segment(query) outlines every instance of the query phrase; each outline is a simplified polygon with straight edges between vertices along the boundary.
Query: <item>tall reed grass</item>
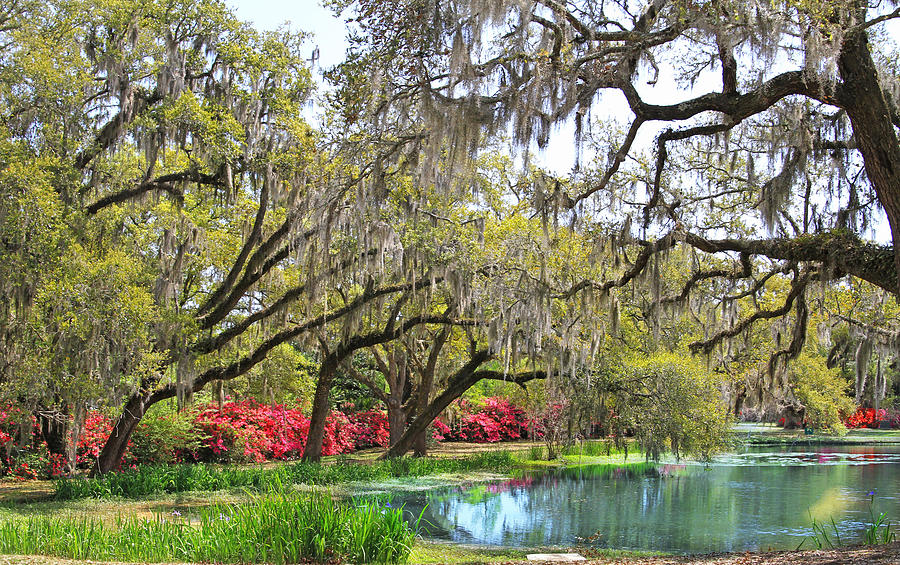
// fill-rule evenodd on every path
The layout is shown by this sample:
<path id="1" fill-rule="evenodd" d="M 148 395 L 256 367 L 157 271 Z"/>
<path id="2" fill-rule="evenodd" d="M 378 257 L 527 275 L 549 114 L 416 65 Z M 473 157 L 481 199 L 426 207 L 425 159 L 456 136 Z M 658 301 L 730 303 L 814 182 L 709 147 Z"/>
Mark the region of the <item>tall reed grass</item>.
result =
<path id="1" fill-rule="evenodd" d="M 55 497 L 60 500 L 115 497 L 134 498 L 157 494 L 193 491 L 212 491 L 236 488 L 248 488 L 260 491 L 279 490 L 282 486 L 294 484 L 329 485 L 357 481 L 376 481 L 396 477 L 414 477 L 445 473 L 454 473 L 481 470 L 504 472 L 512 469 L 517 462 L 509 452 L 487 452 L 458 459 L 414 458 L 401 458 L 367 464 L 334 464 L 298 463 L 272 468 L 254 468 L 216 467 L 200 464 L 189 464 L 166 466 L 144 466 L 91 479 L 84 478 L 62 479 L 55 482 Z"/>
<path id="2" fill-rule="evenodd" d="M 296 563 L 312 560 L 320 562 L 389 563 L 406 562 L 416 534 L 403 519 L 402 510 L 371 501 L 351 503 L 336 502 L 326 495 L 301 496 L 297 495 L 269 494 L 244 504 L 217 504 L 201 509 L 190 518 L 157 515 L 156 519 L 120 518 L 113 527 L 94 519 L 57 518 L 42 516 L 0 524 L 0 554 L 42 554 L 84 560 L 147 562 L 172 561 L 236 563 Z"/>

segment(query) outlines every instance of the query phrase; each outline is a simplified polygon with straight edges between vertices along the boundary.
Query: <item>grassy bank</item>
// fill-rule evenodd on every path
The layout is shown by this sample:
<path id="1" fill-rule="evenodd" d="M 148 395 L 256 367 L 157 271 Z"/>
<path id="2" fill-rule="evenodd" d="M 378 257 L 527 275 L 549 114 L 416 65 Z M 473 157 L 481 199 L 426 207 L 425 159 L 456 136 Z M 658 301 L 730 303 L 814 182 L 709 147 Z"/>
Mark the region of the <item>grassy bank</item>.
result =
<path id="1" fill-rule="evenodd" d="M 754 424 L 746 423 L 735 426 L 734 431 L 735 441 L 741 444 L 748 445 L 768 446 L 803 445 L 817 446 L 828 445 L 889 445 L 900 444 L 900 430 L 886 429 L 874 429 L 862 428 L 848 430 L 847 434 L 842 436 L 826 434 L 815 430 L 810 434 L 801 429 L 785 429 L 773 424 Z"/>
<path id="2" fill-rule="evenodd" d="M 35 493 L 29 484 L 20 485 L 23 497 L 0 505 L 0 554 L 49 554 L 59 557 L 97 561 L 169 562 L 300 562 L 305 561 L 454 563 L 499 562 L 524 559 L 526 553 L 535 550 L 454 546 L 419 541 L 397 511 L 372 498 L 351 498 L 356 495 L 431 487 L 440 484 L 461 484 L 551 470 L 558 473 L 587 472 L 604 474 L 642 472 L 650 468 L 637 453 L 628 461 L 604 444 L 587 442 L 566 451 L 562 458 L 548 463 L 543 448 L 535 444 L 510 445 L 497 452 L 497 446 L 467 446 L 476 452 L 454 457 L 406 458 L 388 461 L 349 461 L 341 458 L 326 464 L 295 463 L 264 467 L 236 467 L 196 465 L 139 468 L 94 479 L 80 478 L 57 481 L 42 488 L 53 488 L 52 496 L 33 502 Z"/>
<path id="3" fill-rule="evenodd" d="M 400 510 L 381 506 L 375 501 L 359 503 L 337 502 L 325 494 L 269 494 L 241 504 L 215 504 L 198 510 L 189 518 L 175 513 L 167 517 L 159 515 L 153 520 L 130 517 L 119 518 L 112 526 L 94 518 L 77 519 L 48 516 L 37 516 L 0 524 L 0 554 L 42 554 L 79 559 L 145 562 L 185 561 L 190 562 L 257 563 L 296 563 L 308 560 L 394 563 L 407 561 L 416 534 L 403 519 Z"/>
<path id="4" fill-rule="evenodd" d="M 73 500 L 83 498 L 106 498 L 110 497 L 137 498 L 160 494 L 196 491 L 215 491 L 239 488 L 247 488 L 259 491 L 279 490 L 286 486 L 299 484 L 325 486 L 351 482 L 373 482 L 398 477 L 418 477 L 447 473 L 461 473 L 485 470 L 500 473 L 510 472 L 518 463 L 512 453 L 505 451 L 478 453 L 467 457 L 450 459 L 424 458 L 402 458 L 365 464 L 337 464 L 297 463 L 268 468 L 250 468 L 216 467 L 200 464 L 164 466 L 146 466 L 111 474 L 98 478 L 83 478 L 63 479 L 55 482 L 55 499 L 60 500 Z"/>

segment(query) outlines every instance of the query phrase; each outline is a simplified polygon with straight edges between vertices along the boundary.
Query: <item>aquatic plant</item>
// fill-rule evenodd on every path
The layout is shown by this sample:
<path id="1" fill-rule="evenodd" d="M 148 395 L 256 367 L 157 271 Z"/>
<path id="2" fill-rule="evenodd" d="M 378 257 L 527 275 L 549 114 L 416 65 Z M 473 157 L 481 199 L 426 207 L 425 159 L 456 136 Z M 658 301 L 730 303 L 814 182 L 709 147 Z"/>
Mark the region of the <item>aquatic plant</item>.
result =
<path id="1" fill-rule="evenodd" d="M 875 511 L 875 501 L 876 491 L 872 490 L 867 494 L 870 498 L 869 508 L 870 522 L 865 531 L 865 544 L 872 545 L 892 543 L 896 538 L 895 532 L 891 532 L 891 523 L 887 519 L 886 513 L 882 512 L 876 516 Z"/>
<path id="2" fill-rule="evenodd" d="M 41 516 L 0 524 L 0 554 L 43 554 L 76 559 L 145 562 L 169 561 L 247 563 L 294 563 L 312 560 L 321 562 L 388 563 L 406 562 L 416 533 L 404 520 L 401 508 L 392 508 L 374 501 L 336 502 L 326 495 L 296 495 L 270 494 L 244 504 L 217 504 L 201 509 L 191 518 L 182 517 L 180 513 L 158 514 L 155 519 L 119 518 L 112 527 L 96 519 L 78 519 Z"/>
<path id="3" fill-rule="evenodd" d="M 869 499 L 869 511 L 870 521 L 864 531 L 864 543 L 868 545 L 888 544 L 896 541 L 896 533 L 891 530 L 891 522 L 887 520 L 887 514 L 883 512 L 875 514 L 875 501 L 876 491 L 867 492 Z M 828 534 L 829 526 L 812 518 L 812 524 L 813 534 L 800 542 L 796 549 L 800 549 L 808 538 L 817 549 L 841 547 L 844 543 L 833 517 L 830 522 L 833 538 Z"/>

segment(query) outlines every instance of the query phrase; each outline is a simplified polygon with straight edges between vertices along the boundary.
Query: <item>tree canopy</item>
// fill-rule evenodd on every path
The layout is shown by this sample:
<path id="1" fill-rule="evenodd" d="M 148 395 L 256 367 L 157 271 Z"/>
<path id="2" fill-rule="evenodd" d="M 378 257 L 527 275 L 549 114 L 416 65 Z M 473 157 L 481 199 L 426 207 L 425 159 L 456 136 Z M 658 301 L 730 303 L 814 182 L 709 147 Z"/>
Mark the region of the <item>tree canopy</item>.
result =
<path id="1" fill-rule="evenodd" d="M 728 376 L 736 411 L 744 397 L 767 394 L 784 405 L 803 397 L 823 422 L 835 415 L 809 382 L 792 377 L 787 364 L 797 358 L 836 388 L 835 375 L 809 356 L 856 363 L 856 396 L 885 388 L 883 374 L 866 390 L 869 359 L 895 356 L 893 314 L 883 296 L 899 294 L 900 252 L 870 237 L 883 212 L 895 243 L 900 235 L 900 149 L 896 47 L 882 27 L 900 14 L 893 3 L 815 1 L 749 2 L 673 0 L 595 2 L 435 0 L 333 2 L 353 23 L 352 49 L 343 63 L 327 71 L 319 121 L 307 120 L 315 86 L 303 33 L 257 31 L 236 19 L 221 1 L 16 0 L 0 11 L 0 194 L 2 394 L 35 410 L 72 416 L 75 430 L 86 406 L 106 405 L 122 414 L 97 463 L 97 473 L 115 468 L 134 428 L 150 405 L 173 397 L 182 406 L 207 386 L 262 371 L 283 382 L 307 359 L 316 359 L 306 459 L 319 459 L 332 384 L 346 370 L 399 410 L 391 456 L 408 451 L 438 413 L 479 380 L 595 382 L 624 403 L 623 382 L 635 382 L 630 399 L 656 394 L 657 435 L 693 445 L 672 399 L 695 385 L 685 353 L 706 354 L 711 370 Z M 577 165 L 569 172 L 540 169 L 530 158 L 565 123 L 573 123 Z M 598 379 L 598 358 L 621 346 L 660 361 L 639 366 L 640 380 Z M 293 366 L 279 372 L 262 364 L 270 357 Z M 386 391 L 371 380 L 376 368 L 387 380 Z M 809 329 L 820 327 L 823 338 L 808 341 Z"/>

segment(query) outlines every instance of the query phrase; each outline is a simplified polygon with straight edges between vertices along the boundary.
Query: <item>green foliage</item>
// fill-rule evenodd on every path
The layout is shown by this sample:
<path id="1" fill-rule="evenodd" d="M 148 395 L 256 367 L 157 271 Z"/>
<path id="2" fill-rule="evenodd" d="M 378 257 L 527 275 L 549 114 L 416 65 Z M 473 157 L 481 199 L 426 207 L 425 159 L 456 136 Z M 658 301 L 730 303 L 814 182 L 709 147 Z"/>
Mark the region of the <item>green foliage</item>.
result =
<path id="1" fill-rule="evenodd" d="M 98 520 L 44 517 L 31 517 L 24 521 L 9 521 L 0 525 L 0 552 L 7 554 L 41 554 L 85 560 L 147 562 L 163 561 L 249 563 L 298 563 L 312 560 L 321 562 L 337 560 L 358 563 L 389 563 L 406 562 L 416 534 L 403 519 L 401 508 L 384 507 L 376 501 L 336 502 L 326 495 L 269 494 L 245 504 L 216 504 L 201 508 L 191 517 L 157 515 L 155 519 L 120 518 L 113 528 Z"/>
<path id="2" fill-rule="evenodd" d="M 235 397 L 243 399 L 253 398 L 262 403 L 269 403 L 295 405 L 308 403 L 315 389 L 315 376 L 319 366 L 310 357 L 292 345 L 286 343 L 273 348 L 264 360 L 247 374 L 246 378 L 229 384 L 229 390 Z"/>
<path id="3" fill-rule="evenodd" d="M 883 512 L 875 514 L 875 491 L 869 493 L 869 522 L 863 532 L 863 542 L 868 545 L 890 544 L 896 541 L 896 532 L 892 531 L 892 524 L 887 518 L 887 514 Z M 813 534 L 801 542 L 797 549 L 800 549 L 808 538 L 817 549 L 841 547 L 845 544 L 841 537 L 840 533 L 833 517 L 830 520 L 830 529 L 826 523 L 819 522 L 812 517 L 812 526 Z"/>
<path id="4" fill-rule="evenodd" d="M 194 426 L 195 416 L 187 412 L 180 412 L 170 403 L 158 403 L 150 408 L 144 416 L 132 435 L 131 455 L 138 461 L 145 465 L 163 465 L 173 463 L 177 452 L 189 453 L 199 451 L 204 441 L 201 430 Z"/>
<path id="5" fill-rule="evenodd" d="M 376 481 L 396 477 L 415 477 L 446 473 L 461 473 L 478 470 L 504 472 L 515 467 L 515 458 L 509 452 L 487 452 L 463 458 L 453 459 L 419 458 L 399 458 L 368 464 L 336 464 L 329 465 L 302 462 L 273 468 L 250 468 L 216 467 L 201 464 L 162 466 L 144 466 L 137 469 L 108 474 L 100 478 L 85 478 L 63 479 L 54 482 L 56 499 L 66 500 L 92 497 L 99 498 L 115 497 L 136 498 L 155 494 L 194 491 L 214 491 L 235 488 L 250 488 L 260 491 L 267 491 L 291 484 L 330 485 L 353 481 Z"/>
<path id="6" fill-rule="evenodd" d="M 842 422 L 842 415 L 852 414 L 855 409 L 853 399 L 847 394 L 848 382 L 842 377 L 839 369 L 829 369 L 823 356 L 803 352 L 798 358 L 792 361 L 789 367 L 793 393 L 806 409 L 805 416 L 809 425 L 833 434 L 842 435 L 847 432 Z"/>
<path id="7" fill-rule="evenodd" d="M 678 457 L 686 455 L 708 460 L 714 455 L 726 449 L 730 435 L 730 416 L 720 397 L 720 379 L 692 358 L 672 353 L 658 353 L 646 358 L 632 358 L 627 378 L 639 382 L 644 399 L 628 409 L 628 421 L 633 427 L 642 449 L 648 457 L 655 459 L 668 450 Z"/>
<path id="8" fill-rule="evenodd" d="M 876 515 L 875 508 L 875 491 L 870 492 L 869 508 L 870 522 L 867 526 L 864 532 L 865 543 L 869 545 L 886 544 L 893 543 L 896 539 L 896 532 L 891 531 L 891 523 L 887 518 L 886 513 L 882 512 Z"/>
<path id="9" fill-rule="evenodd" d="M 843 542 L 840 536 L 840 533 L 833 518 L 830 521 L 830 529 L 833 533 L 833 538 L 829 533 L 829 529 L 825 523 L 818 522 L 815 518 L 812 518 L 812 526 L 813 534 L 809 538 L 817 549 L 832 548 L 843 546 Z M 804 539 L 796 549 L 800 549 L 806 540 Z"/>

